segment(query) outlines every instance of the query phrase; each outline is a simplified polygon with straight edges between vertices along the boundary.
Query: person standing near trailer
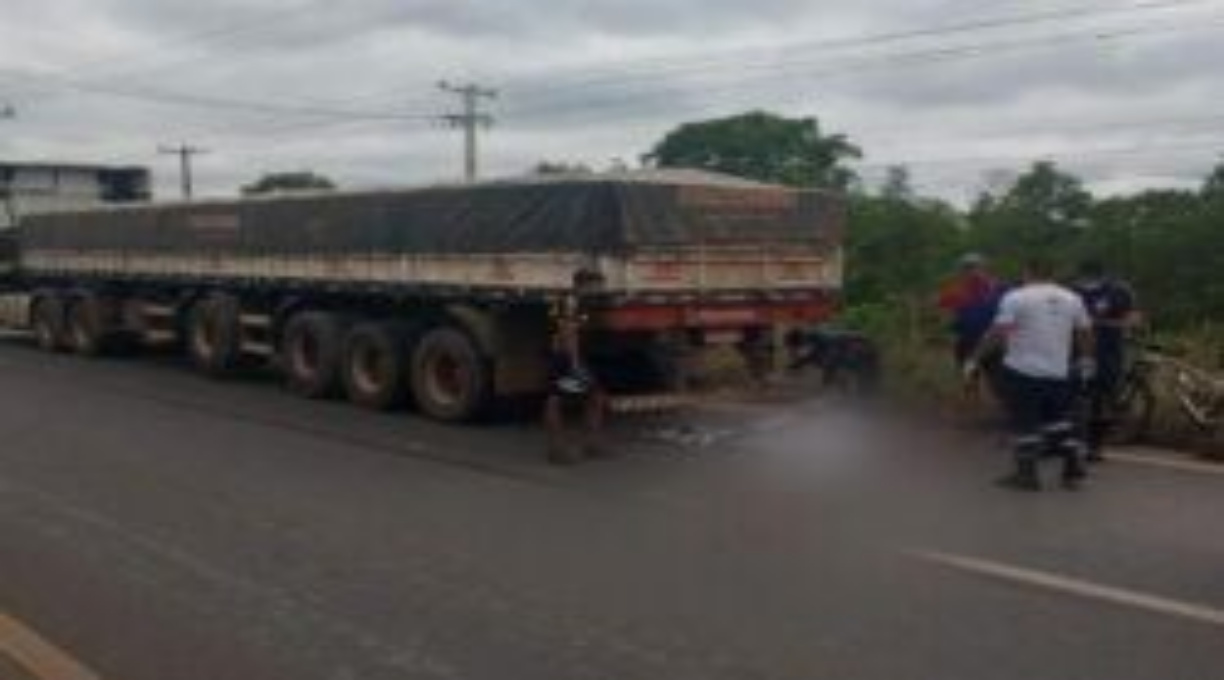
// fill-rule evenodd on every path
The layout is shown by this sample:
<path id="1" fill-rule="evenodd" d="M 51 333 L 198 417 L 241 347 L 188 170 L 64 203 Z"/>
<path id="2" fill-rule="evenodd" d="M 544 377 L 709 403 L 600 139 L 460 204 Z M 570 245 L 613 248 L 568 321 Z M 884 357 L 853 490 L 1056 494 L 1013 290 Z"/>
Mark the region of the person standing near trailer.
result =
<path id="1" fill-rule="evenodd" d="M 563 306 L 555 316 L 555 327 L 549 359 L 549 389 L 544 408 L 544 422 L 548 438 L 547 458 L 550 463 L 564 465 L 578 463 L 585 456 L 600 456 L 606 451 L 599 440 L 602 434 L 608 401 L 606 394 L 588 363 L 582 345 L 581 316 L 571 304 Z M 577 427 L 581 434 L 575 441 L 568 420 L 575 415 L 581 419 Z"/>

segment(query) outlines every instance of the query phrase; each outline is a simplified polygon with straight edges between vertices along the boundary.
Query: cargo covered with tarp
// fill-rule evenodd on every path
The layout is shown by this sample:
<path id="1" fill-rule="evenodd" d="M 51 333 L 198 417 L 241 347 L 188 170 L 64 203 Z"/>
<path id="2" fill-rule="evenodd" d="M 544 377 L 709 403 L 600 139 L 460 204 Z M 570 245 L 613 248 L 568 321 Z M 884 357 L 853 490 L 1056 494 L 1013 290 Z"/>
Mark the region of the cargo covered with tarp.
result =
<path id="1" fill-rule="evenodd" d="M 22 222 L 19 239 L 24 250 L 127 253 L 224 254 L 243 256 L 366 254 L 390 255 L 556 253 L 623 254 L 642 249 L 729 244 L 835 244 L 840 238 L 845 212 L 840 197 L 825 192 L 796 190 L 694 171 L 649 171 L 638 173 L 565 177 L 388 191 L 346 192 L 116 208 L 31 216 Z"/>

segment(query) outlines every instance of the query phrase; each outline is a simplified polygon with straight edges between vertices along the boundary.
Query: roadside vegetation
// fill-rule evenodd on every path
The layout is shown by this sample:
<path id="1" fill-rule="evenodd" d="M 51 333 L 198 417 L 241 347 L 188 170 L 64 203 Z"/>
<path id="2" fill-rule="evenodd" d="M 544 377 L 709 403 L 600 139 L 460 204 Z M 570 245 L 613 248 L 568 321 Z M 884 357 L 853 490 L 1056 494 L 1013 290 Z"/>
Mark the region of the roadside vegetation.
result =
<path id="1" fill-rule="evenodd" d="M 1046 161 L 1019 170 L 1012 182 L 982 194 L 967 208 L 915 192 L 906 168 L 893 168 L 882 186 L 865 188 L 851 170 L 850 162 L 866 154 L 845 136 L 824 132 L 816 118 L 790 119 L 761 111 L 683 125 L 666 136 L 644 159 L 659 166 L 699 167 L 795 186 L 822 186 L 847 190 L 852 198 L 847 248 L 845 325 L 867 332 L 881 345 L 886 369 L 886 387 L 895 397 L 955 409 L 964 397 L 952 363 L 945 324 L 932 305 L 934 292 L 960 253 L 972 251 L 986 254 L 997 274 L 1014 279 L 1025 259 L 1035 254 L 1050 257 L 1069 273 L 1082 258 L 1099 258 L 1136 287 L 1151 336 L 1203 368 L 1224 373 L 1224 163 L 1204 178 L 1199 187 L 1181 190 L 1153 189 L 1122 196 L 1095 196 L 1079 178 Z M 1168 412 L 1156 427 L 1162 436 L 1179 440 L 1185 432 Z"/>

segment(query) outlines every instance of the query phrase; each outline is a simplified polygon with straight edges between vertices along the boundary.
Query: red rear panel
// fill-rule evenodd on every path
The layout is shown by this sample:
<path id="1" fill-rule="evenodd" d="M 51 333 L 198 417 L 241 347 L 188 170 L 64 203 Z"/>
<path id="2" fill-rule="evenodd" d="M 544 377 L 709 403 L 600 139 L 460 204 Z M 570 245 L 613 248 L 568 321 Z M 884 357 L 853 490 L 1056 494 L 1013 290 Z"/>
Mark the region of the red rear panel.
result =
<path id="1" fill-rule="evenodd" d="M 657 331 L 676 329 L 706 330 L 710 331 L 813 324 L 828 320 L 832 315 L 836 305 L 831 295 L 817 295 L 807 299 L 779 301 L 751 301 L 728 303 L 712 303 L 634 304 L 620 305 L 597 311 L 592 321 L 594 326 L 616 332 Z"/>

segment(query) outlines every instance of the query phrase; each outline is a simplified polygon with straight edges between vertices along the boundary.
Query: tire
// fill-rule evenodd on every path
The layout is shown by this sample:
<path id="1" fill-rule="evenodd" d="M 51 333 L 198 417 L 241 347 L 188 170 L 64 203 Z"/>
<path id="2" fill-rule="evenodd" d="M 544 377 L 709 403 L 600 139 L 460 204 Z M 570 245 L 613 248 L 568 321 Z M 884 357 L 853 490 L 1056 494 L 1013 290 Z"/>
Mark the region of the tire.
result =
<path id="1" fill-rule="evenodd" d="M 1142 443 L 1149 438 L 1154 418 L 1156 406 L 1156 396 L 1150 384 L 1131 383 L 1124 386 L 1113 405 L 1111 436 L 1112 443 L 1125 445 Z"/>
<path id="2" fill-rule="evenodd" d="M 295 393 L 310 399 L 330 398 L 340 394 L 343 386 L 342 375 L 344 340 L 347 324 L 342 316 L 327 312 L 305 312 L 294 315 L 286 324 L 281 343 L 281 363 L 284 373 L 287 387 Z"/>
<path id="3" fill-rule="evenodd" d="M 230 374 L 239 368 L 242 356 L 241 347 L 241 332 L 240 305 L 232 295 L 215 294 L 203 298 L 194 304 L 189 312 L 186 325 L 185 342 L 188 355 L 198 370 L 209 376 L 220 377 Z"/>
<path id="4" fill-rule="evenodd" d="M 107 327 L 106 311 L 104 307 L 104 301 L 94 295 L 84 295 L 71 303 L 67 312 L 65 337 L 71 350 L 81 356 L 94 357 L 108 353 L 113 347 L 113 334 Z"/>
<path id="5" fill-rule="evenodd" d="M 409 331 L 406 325 L 389 322 L 368 322 L 357 325 L 348 332 L 344 343 L 342 376 L 346 395 L 352 403 L 368 409 L 386 411 L 402 406 L 406 403 L 408 394 Z"/>
<path id="6" fill-rule="evenodd" d="M 425 333 L 412 351 L 411 370 L 412 396 L 419 410 L 426 415 L 443 422 L 465 422 L 475 420 L 487 412 L 492 396 L 491 373 L 488 361 L 482 355 L 473 339 L 466 333 L 452 326 L 436 326 Z"/>
<path id="7" fill-rule="evenodd" d="M 53 294 L 41 296 L 35 299 L 31 311 L 31 326 L 36 344 L 40 349 L 50 352 L 59 352 L 66 349 L 66 314 L 64 297 Z"/>

